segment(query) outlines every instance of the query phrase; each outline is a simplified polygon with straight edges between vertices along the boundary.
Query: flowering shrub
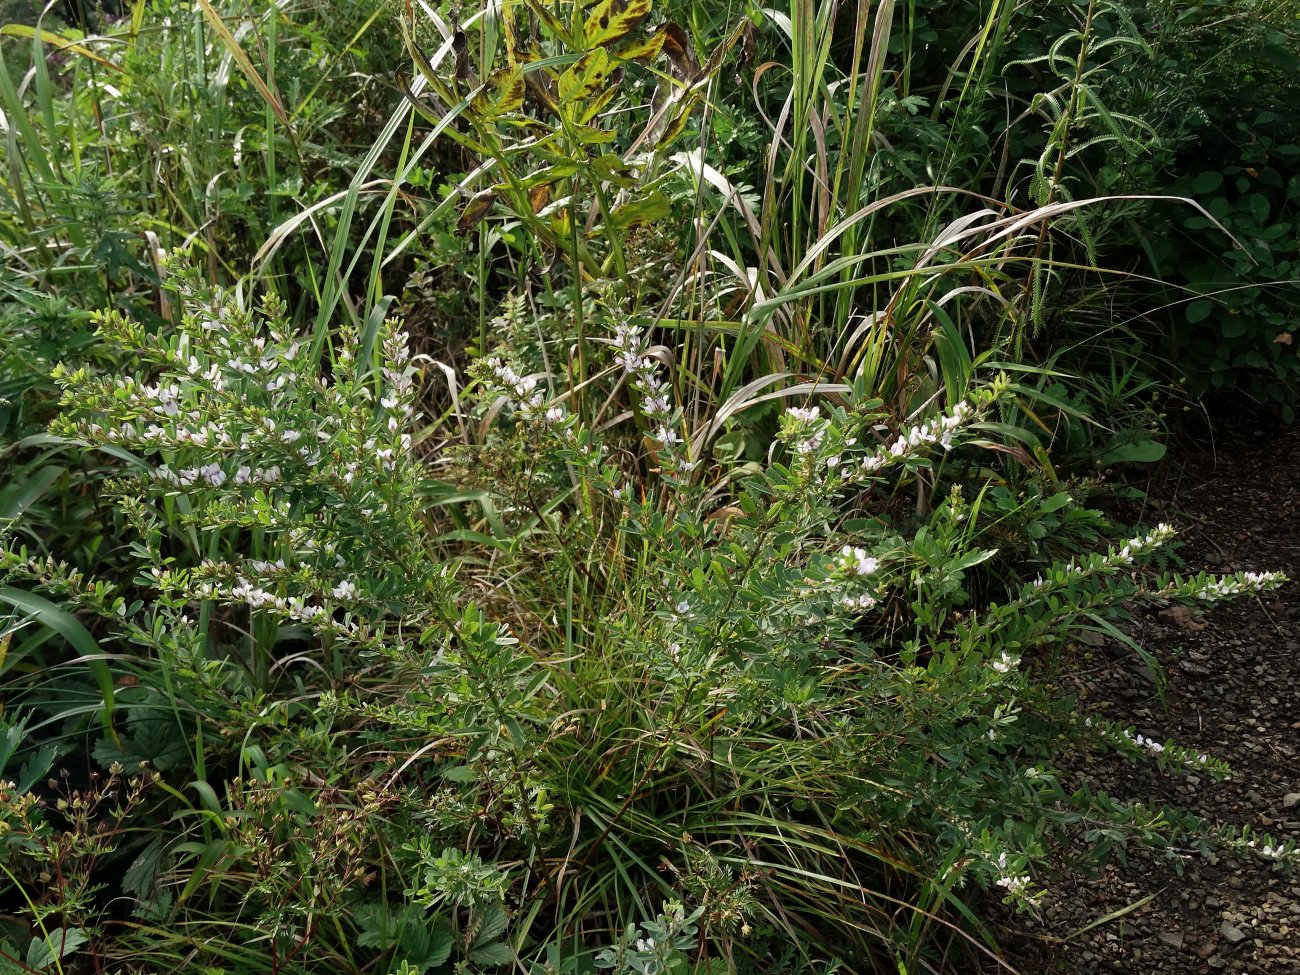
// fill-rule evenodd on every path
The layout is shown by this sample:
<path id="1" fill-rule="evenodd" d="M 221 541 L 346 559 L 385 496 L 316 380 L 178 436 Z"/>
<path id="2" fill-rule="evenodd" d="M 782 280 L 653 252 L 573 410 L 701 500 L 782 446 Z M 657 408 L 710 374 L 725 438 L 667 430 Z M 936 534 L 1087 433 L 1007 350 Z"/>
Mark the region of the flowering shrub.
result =
<path id="1" fill-rule="evenodd" d="M 194 706 L 179 717 L 210 742 L 190 771 L 207 770 L 205 830 L 223 838 L 222 881 L 242 903 L 257 905 L 282 960 L 342 950 L 312 918 L 321 910 L 351 912 L 371 944 L 400 957 L 417 921 L 385 922 L 366 878 L 381 870 L 417 909 L 438 912 L 420 958 L 555 958 L 560 945 L 608 945 L 594 964 L 640 972 L 693 945 L 730 955 L 782 944 L 862 960 L 916 949 L 910 924 L 887 924 L 897 878 L 940 876 L 947 891 L 973 879 L 1025 904 L 1034 898 L 1034 868 L 1060 830 L 1103 823 L 1108 834 L 1153 841 L 1173 828 L 1153 811 L 1062 788 L 1052 762 L 1063 749 L 1106 747 L 1221 776 L 1221 762 L 1080 719 L 1036 682 L 1036 654 L 1122 601 L 1192 602 L 1259 593 L 1280 584 L 1280 574 L 1181 577 L 1138 570 L 1174 533 L 1168 526 L 1060 565 L 1006 593 L 971 585 L 971 570 L 994 558 L 969 488 L 956 483 L 927 516 L 902 518 L 880 500 L 997 427 L 990 419 L 1009 384 L 996 376 L 963 401 L 897 429 L 864 390 L 786 410 L 768 463 L 741 469 L 704 461 L 674 402 L 674 377 L 635 327 L 616 327 L 605 381 L 627 384 L 642 438 L 571 411 L 568 391 L 500 356 L 479 360 L 463 414 L 423 430 L 413 402 L 420 373 L 395 322 L 368 336 L 344 326 L 328 337 L 292 334 L 274 298 L 252 313 L 178 268 L 173 284 L 186 313 L 176 331 L 157 336 L 113 313 L 100 320 L 101 335 L 138 361 L 141 377 L 59 373 L 67 411 L 54 430 L 87 445 L 127 451 L 136 472 L 111 486 L 133 525 L 149 598 L 139 605 L 21 550 L 5 558 L 9 579 L 60 589 L 79 606 L 99 611 L 145 652 L 142 681 Z M 193 838 L 154 857 L 159 875 L 217 870 Z M 625 910 L 659 900 L 678 902 L 640 938 Z M 231 764 L 254 769 L 259 786 L 211 771 Z M 151 760 L 129 724 L 119 753 Z M 1295 852 L 1264 838 L 1260 853 L 1282 860 Z M 191 905 L 167 902 L 165 919 L 178 924 Z M 416 442 L 452 441 L 423 459 Z"/>

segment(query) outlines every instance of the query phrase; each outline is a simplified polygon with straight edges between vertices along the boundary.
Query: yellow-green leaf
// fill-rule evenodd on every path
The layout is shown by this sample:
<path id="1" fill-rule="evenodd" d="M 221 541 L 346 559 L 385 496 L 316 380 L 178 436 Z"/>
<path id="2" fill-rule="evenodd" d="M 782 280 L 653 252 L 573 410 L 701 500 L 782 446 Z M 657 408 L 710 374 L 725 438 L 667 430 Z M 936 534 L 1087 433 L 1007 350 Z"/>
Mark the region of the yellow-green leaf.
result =
<path id="1" fill-rule="evenodd" d="M 632 201 L 615 208 L 611 215 L 611 223 L 620 230 L 626 230 L 664 219 L 671 213 L 671 204 L 667 196 L 658 189 L 641 199 Z"/>
<path id="2" fill-rule="evenodd" d="M 490 75 L 487 82 L 474 98 L 471 107 L 479 115 L 492 118 L 518 111 L 523 105 L 525 86 L 523 71 L 518 66 L 499 70 Z"/>
<path id="3" fill-rule="evenodd" d="M 616 154 L 608 153 L 593 160 L 591 164 L 591 171 L 603 181 L 619 187 L 628 187 L 636 184 L 636 180 L 632 177 L 630 168 L 624 160 Z"/>
<path id="4" fill-rule="evenodd" d="M 42 43 L 53 46 L 56 51 L 71 51 L 79 56 L 91 60 L 104 67 L 121 73 L 123 68 L 74 40 L 49 30 L 39 29 L 24 24 L 10 23 L 0 27 L 0 36 L 13 36 L 31 39 L 39 38 Z"/>
<path id="5" fill-rule="evenodd" d="M 530 189 L 528 194 L 531 211 L 535 214 L 539 213 L 550 201 L 551 195 L 552 184 L 545 183 L 534 186 Z"/>

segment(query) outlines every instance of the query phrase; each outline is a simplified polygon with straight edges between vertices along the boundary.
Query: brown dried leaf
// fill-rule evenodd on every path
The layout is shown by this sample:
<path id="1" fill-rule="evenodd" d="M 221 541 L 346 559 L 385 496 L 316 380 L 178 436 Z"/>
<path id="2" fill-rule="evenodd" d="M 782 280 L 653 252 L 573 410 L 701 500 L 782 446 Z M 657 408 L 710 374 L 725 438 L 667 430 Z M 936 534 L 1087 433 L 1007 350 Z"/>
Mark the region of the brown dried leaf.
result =
<path id="1" fill-rule="evenodd" d="M 485 218 L 495 199 L 495 193 L 491 190 L 486 190 L 473 197 L 466 205 L 462 211 L 457 223 L 456 231 L 457 235 L 466 235 Z"/>

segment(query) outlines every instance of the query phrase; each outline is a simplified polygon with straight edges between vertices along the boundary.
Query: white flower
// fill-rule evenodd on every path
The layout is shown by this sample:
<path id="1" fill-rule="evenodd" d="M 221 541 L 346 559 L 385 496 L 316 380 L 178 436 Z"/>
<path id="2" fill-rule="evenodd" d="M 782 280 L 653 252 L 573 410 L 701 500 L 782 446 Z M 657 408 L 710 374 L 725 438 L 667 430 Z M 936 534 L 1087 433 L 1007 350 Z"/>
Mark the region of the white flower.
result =
<path id="1" fill-rule="evenodd" d="M 1016 664 L 1016 660 L 1004 651 L 1000 655 L 997 659 L 992 661 L 990 665 L 997 673 L 1008 673 Z"/>
<path id="2" fill-rule="evenodd" d="M 795 449 L 796 453 L 802 457 L 815 453 L 822 445 L 824 438 L 822 432 L 817 432 L 812 436 L 796 444 Z"/>
<path id="3" fill-rule="evenodd" d="M 654 439 L 666 447 L 671 447 L 682 443 L 682 440 L 676 431 L 663 424 L 655 433 Z"/>
<path id="4" fill-rule="evenodd" d="M 615 362 L 621 365 L 626 373 L 635 373 L 643 371 L 650 367 L 649 361 L 635 352 L 628 350 L 624 350 L 615 355 Z"/>
<path id="5" fill-rule="evenodd" d="M 218 465 L 214 463 L 202 466 L 199 473 L 203 480 L 215 487 L 221 487 L 227 479 L 225 471 Z"/>
<path id="6" fill-rule="evenodd" d="M 620 348 L 629 348 L 639 344 L 640 329 L 639 326 L 629 325 L 625 323 L 621 323 L 616 326 L 615 335 L 615 341 Z"/>
<path id="7" fill-rule="evenodd" d="M 869 555 L 865 549 L 845 545 L 841 551 L 843 567 L 853 574 L 864 576 L 873 574 L 879 569 L 879 560 Z"/>
<path id="8" fill-rule="evenodd" d="M 646 400 L 643 408 L 645 413 L 649 416 L 666 416 L 670 413 L 671 409 L 667 396 L 663 395 L 651 396 Z"/>
<path id="9" fill-rule="evenodd" d="M 344 580 L 334 587 L 331 594 L 337 599 L 342 600 L 349 600 L 356 596 L 357 590 L 356 586 L 350 581 Z"/>
<path id="10" fill-rule="evenodd" d="M 793 407 L 787 409 L 786 413 L 798 421 L 807 423 L 815 421 L 820 417 L 820 411 L 818 407 L 814 406 L 809 408 Z"/>

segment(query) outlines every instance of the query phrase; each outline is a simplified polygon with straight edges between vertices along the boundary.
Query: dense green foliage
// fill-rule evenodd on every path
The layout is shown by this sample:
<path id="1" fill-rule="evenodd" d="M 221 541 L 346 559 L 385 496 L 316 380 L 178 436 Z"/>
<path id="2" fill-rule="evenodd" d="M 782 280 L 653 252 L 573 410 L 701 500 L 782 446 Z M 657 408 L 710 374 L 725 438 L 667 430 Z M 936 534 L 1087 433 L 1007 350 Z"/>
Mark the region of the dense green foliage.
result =
<path id="1" fill-rule="evenodd" d="M 1285 1 L 1021 4 L 794 1 L 780 9 L 667 0 L 470 4 L 140 1 L 76 27 L 34 16 L 0 35 L 0 250 L 0 610 L 0 859 L 12 921 L 0 924 L 0 971 L 710 973 L 941 971 L 999 951 L 985 909 L 998 897 L 1029 910 L 1064 838 L 1082 833 L 1101 857 L 1129 843 L 1219 845 L 1270 861 L 1295 861 L 1296 850 L 1069 785 L 1059 756 L 1099 749 L 1219 776 L 1222 762 L 1079 714 L 1054 681 L 1079 630 L 1101 631 L 1159 667 L 1121 628 L 1135 602 L 1200 604 L 1275 589 L 1279 574 L 1178 575 L 1168 526 L 1126 529 L 1093 508 L 1112 469 L 1161 459 L 1170 405 L 1214 387 L 1292 408 L 1299 23 Z"/>

